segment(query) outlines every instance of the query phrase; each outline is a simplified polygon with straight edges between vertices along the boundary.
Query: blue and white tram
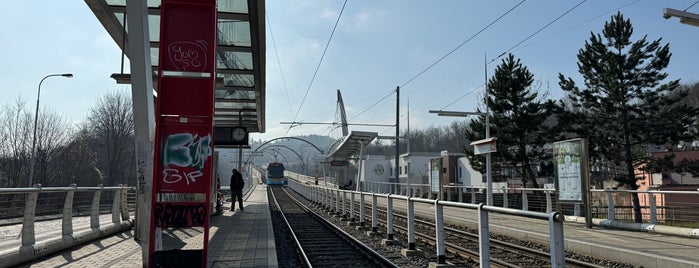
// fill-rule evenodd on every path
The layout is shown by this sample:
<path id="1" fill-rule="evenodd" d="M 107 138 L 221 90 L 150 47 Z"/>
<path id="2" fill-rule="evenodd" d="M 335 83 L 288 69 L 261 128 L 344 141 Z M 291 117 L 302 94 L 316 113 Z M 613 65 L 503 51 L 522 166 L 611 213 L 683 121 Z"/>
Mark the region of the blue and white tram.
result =
<path id="1" fill-rule="evenodd" d="M 286 180 L 284 176 L 284 174 L 285 168 L 283 164 L 278 162 L 273 162 L 268 164 L 267 169 L 267 184 L 270 185 L 284 185 L 286 184 Z"/>

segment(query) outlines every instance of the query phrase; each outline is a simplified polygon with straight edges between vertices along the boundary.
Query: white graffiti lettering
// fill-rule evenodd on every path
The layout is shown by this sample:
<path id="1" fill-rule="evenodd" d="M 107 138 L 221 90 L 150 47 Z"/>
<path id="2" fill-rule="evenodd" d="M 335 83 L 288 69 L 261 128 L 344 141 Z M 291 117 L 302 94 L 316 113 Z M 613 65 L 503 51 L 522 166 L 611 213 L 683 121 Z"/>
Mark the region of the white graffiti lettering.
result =
<path id="1" fill-rule="evenodd" d="M 164 169 L 163 172 L 163 179 L 162 177 L 163 182 L 169 184 L 173 184 L 181 181 L 184 177 L 186 185 L 189 185 L 196 182 L 199 177 L 203 176 L 203 173 L 200 171 L 193 171 L 188 173 L 182 172 L 176 169 Z"/>

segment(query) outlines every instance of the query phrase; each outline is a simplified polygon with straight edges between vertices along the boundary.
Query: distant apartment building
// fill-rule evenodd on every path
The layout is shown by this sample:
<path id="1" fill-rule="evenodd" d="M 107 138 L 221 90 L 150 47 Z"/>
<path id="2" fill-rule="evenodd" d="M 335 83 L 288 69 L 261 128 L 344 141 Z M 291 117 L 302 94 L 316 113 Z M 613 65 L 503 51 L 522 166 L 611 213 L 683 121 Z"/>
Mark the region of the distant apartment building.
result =
<path id="1" fill-rule="evenodd" d="M 656 173 L 650 174 L 637 169 L 635 174 L 641 179 L 637 181 L 638 190 L 643 191 L 651 190 L 666 191 L 699 191 L 699 177 L 689 172 L 679 173 Z M 674 211 L 685 211 L 685 208 L 692 207 L 699 209 L 699 195 L 693 194 L 655 194 L 655 205 L 658 209 L 657 212 L 659 221 L 671 220 L 672 221 L 696 221 L 696 216 L 677 213 Z M 677 164 L 684 160 L 699 160 L 699 151 L 695 150 L 688 150 L 686 151 L 658 152 L 652 153 L 652 158 L 659 159 L 671 154 L 675 155 L 673 162 Z M 651 200 L 649 194 L 644 193 L 640 193 L 639 196 L 640 203 L 643 210 L 649 210 Z M 649 213 L 643 213 L 646 219 Z"/>

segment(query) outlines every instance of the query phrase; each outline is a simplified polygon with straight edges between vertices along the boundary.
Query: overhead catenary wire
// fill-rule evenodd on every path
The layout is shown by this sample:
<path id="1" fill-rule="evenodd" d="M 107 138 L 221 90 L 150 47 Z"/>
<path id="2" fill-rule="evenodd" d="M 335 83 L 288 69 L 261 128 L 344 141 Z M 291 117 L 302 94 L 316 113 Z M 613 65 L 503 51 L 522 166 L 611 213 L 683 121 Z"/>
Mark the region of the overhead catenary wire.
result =
<path id="1" fill-rule="evenodd" d="M 591 21 L 599 18 L 610 13 L 632 5 L 640 2 L 640 0 L 636 0 L 605 12 L 592 18 L 583 21 L 556 33 L 548 36 L 544 39 L 548 38 L 552 36 L 579 26 L 587 23 Z M 508 50 L 509 51 L 504 52 L 497 57 L 489 61 L 488 64 L 489 64 L 496 60 L 506 53 L 515 49 L 520 45 L 538 33 L 576 8 L 580 5 L 586 1 L 582 1 L 572 8 L 564 13 L 554 20 L 550 22 L 536 32 L 532 34 Z M 482 84 L 478 87 L 473 89 L 467 93 L 455 100 L 440 109 L 445 109 L 458 101 L 471 94 L 475 90 L 481 88 L 485 84 Z M 524 47 L 532 45 L 531 43 Z"/>
<path id="2" fill-rule="evenodd" d="M 525 2 L 527 0 L 523 0 L 518 3 L 492 21 L 477 32 L 464 41 L 456 47 L 443 56 L 441 57 L 414 76 L 400 86 L 402 88 L 409 84 L 414 80 L 431 69 L 446 58 L 455 52 L 460 48 L 486 30 L 494 24 L 510 13 Z M 350 119 L 358 118 L 357 117 L 366 112 L 377 105 L 381 102 L 385 100 L 395 92 L 393 89 L 389 94 L 375 103 L 364 109 L 359 113 Z"/>
<path id="3" fill-rule="evenodd" d="M 381 99 L 364 109 L 356 115 L 348 120 L 351 120 L 357 118 L 357 117 L 366 112 L 372 108 L 388 98 L 388 97 L 392 96 L 394 91 L 392 91 Z"/>
<path id="4" fill-rule="evenodd" d="M 481 88 L 485 86 L 485 83 L 484 83 L 479 86 L 470 90 L 470 91 L 446 105 L 439 109 L 442 110 L 443 110 L 455 103 L 469 95 L 475 92 L 476 90 Z"/>
<path id="5" fill-rule="evenodd" d="M 486 65 L 490 64 L 504 55 L 513 50 L 531 38 L 551 25 L 583 4 L 587 0 L 583 0 L 557 17 L 540 28 L 536 31 L 525 38 L 504 52 L 503 52 L 496 57 L 487 62 Z M 479 87 L 475 88 L 448 104 L 442 107 L 441 109 L 445 109 L 445 108 L 450 106 L 467 96 L 471 94 L 476 90 L 484 86 L 486 84 L 481 84 Z"/>
<path id="6" fill-rule="evenodd" d="M 699 3 L 699 0 L 695 2 L 691 5 L 682 11 L 686 11 L 685 12 L 691 8 L 698 3 Z"/>
<path id="7" fill-rule="evenodd" d="M 574 10 L 585 2 L 587 0 L 583 0 L 568 10 L 563 13 L 553 20 L 546 24 L 542 27 L 519 42 L 507 50 L 498 55 L 496 58 L 492 59 L 489 63 L 494 61 L 498 59 L 504 55 L 508 53 L 532 37 L 548 27 L 566 15 Z"/>
<path id="8" fill-rule="evenodd" d="M 613 9 L 609 10 L 598 15 L 576 24 L 559 31 L 542 38 L 538 40 L 528 44 L 522 47 L 527 47 L 547 39 L 558 34 L 570 31 L 572 29 L 588 23 L 611 13 L 615 11 L 617 11 L 627 7 L 640 2 L 642 0 L 636 0 L 628 3 Z"/>
<path id="9" fill-rule="evenodd" d="M 494 24 L 510 13 L 525 2 L 527 0 L 522 0 L 505 12 L 492 21 L 477 32 L 459 45 L 414 76 L 402 85 L 401 87 L 404 87 L 423 74 L 428 71 L 435 66 L 440 62 L 452 54 L 460 48 L 486 30 Z M 393 91 L 375 103 L 369 106 L 351 118 L 349 119 L 351 120 L 356 118 L 368 111 L 385 100 L 395 92 Z M 299 109 L 294 117 L 294 122 L 295 122 L 299 112 L 307 96 L 311 86 L 309 85 L 301 105 Z M 346 1 L 345 2 L 339 16 L 334 29 L 333 30 L 333 34 L 345 7 Z M 313 77 L 314 80 L 321 62 L 319 64 Z M 288 130 L 294 126 L 292 124 L 287 130 L 288 135 Z M 462 98 L 472 93 L 468 93 L 460 98 Z M 313 80 L 312 79 L 311 84 L 312 84 Z M 328 45 L 330 41 L 329 39 Z M 323 54 L 325 54 L 325 50 Z M 327 51 L 327 44 L 326 49 Z M 322 63 L 322 56 L 321 61 Z M 332 33 L 331 36 L 332 39 Z"/>
<path id="10" fill-rule="evenodd" d="M 290 114 L 294 112 L 293 111 L 289 94 L 284 74 L 281 63 L 273 32 L 271 25 L 271 23 L 267 14 L 268 13 L 265 13 L 266 21 L 267 19 L 267 24 L 275 53 L 283 85 L 289 107 L 289 110 Z"/>
<path id="11" fill-rule="evenodd" d="M 330 36 L 327 42 L 320 59 L 317 65 L 312 78 L 307 88 L 303 98 L 295 115 L 294 116 L 292 121 L 295 122 L 306 99 L 308 95 L 322 63 L 325 55 L 333 37 L 338 25 L 341 18 L 347 2 L 347 0 L 345 0 L 341 9 L 339 13 Z M 289 130 L 293 127 L 293 123 L 287 130 L 285 135 L 288 134 Z"/>
<path id="12" fill-rule="evenodd" d="M 514 6 L 494 20 L 473 35 L 449 52 L 427 67 L 411 78 L 406 82 L 399 87 L 403 88 L 404 87 L 423 74 L 429 70 L 443 60 L 452 54 L 457 50 L 476 37 L 481 33 L 511 12 L 525 2 L 527 0 L 522 0 Z"/>

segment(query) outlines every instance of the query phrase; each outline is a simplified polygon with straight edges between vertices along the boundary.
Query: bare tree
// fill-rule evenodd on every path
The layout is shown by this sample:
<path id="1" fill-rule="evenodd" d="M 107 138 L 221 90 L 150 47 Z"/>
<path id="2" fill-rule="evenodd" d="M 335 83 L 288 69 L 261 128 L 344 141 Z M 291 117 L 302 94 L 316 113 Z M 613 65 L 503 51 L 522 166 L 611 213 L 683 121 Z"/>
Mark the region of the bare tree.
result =
<path id="1" fill-rule="evenodd" d="M 24 101 L 18 98 L 13 105 L 7 104 L 2 107 L 2 117 L 0 117 L 0 132 L 3 137 L 2 142 L 2 146 L 0 146 L 0 174 L 2 174 L 2 179 L 1 183 L 3 187 L 8 187 L 27 186 L 28 167 L 31 147 L 31 137 L 30 137 L 32 121 L 31 116 L 26 110 Z"/>
<path id="2" fill-rule="evenodd" d="M 90 144 L 97 154 L 97 160 L 95 164 L 97 171 L 104 176 L 104 185 L 111 186 L 136 181 L 133 177 L 134 163 L 134 144 L 133 140 L 134 128 L 131 98 L 124 93 L 115 91 L 106 94 L 98 100 L 95 106 L 91 107 L 88 113 L 88 121 L 89 131 L 92 137 Z"/>
<path id="3" fill-rule="evenodd" d="M 90 145 L 92 138 L 86 125 L 81 125 L 73 136 L 72 140 L 60 150 L 60 157 L 58 157 L 60 177 L 64 179 L 63 183 L 66 184 L 74 183 L 79 186 L 95 186 L 103 183 L 101 175 L 97 169 L 97 164 L 98 154 Z"/>
<path id="4" fill-rule="evenodd" d="M 28 187 L 29 164 L 31 155 L 31 144 L 33 132 L 33 116 L 21 98 L 17 98 L 14 105 L 6 104 L 0 110 L 0 138 L 2 142 L 0 148 L 0 187 Z M 60 176 L 58 170 L 62 167 L 54 162 L 58 157 L 57 152 L 68 142 L 71 129 L 65 119 L 53 111 L 44 109 L 39 115 L 37 125 L 36 164 L 35 168 L 36 174 L 34 182 L 46 185 L 59 182 Z"/>
<path id="5" fill-rule="evenodd" d="M 46 186 L 66 186 L 67 180 L 61 177 L 61 170 L 63 167 L 60 163 L 60 152 L 69 142 L 72 129 L 70 125 L 64 117 L 59 115 L 55 112 L 50 110 L 46 110 L 40 113 L 37 125 L 36 161 L 34 183 L 40 183 Z"/>

